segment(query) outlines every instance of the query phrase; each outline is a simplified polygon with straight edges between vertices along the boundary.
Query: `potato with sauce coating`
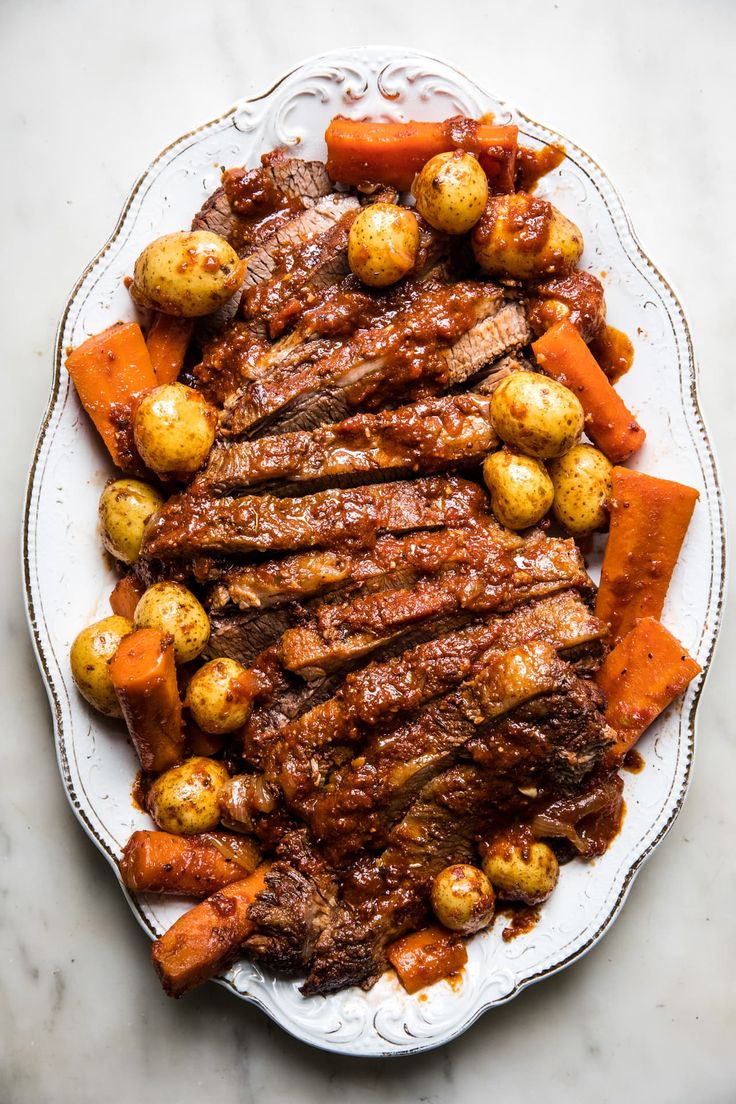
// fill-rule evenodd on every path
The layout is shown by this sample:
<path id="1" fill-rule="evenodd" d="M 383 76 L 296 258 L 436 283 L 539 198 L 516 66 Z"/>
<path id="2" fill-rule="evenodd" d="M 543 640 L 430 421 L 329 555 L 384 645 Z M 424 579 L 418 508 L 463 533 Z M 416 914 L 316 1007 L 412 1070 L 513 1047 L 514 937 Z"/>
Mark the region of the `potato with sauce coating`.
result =
<path id="1" fill-rule="evenodd" d="M 135 444 L 146 466 L 159 475 L 185 479 L 193 475 L 207 459 L 215 437 L 217 418 L 216 411 L 199 392 L 180 383 L 172 383 L 157 387 L 143 397 L 134 415 L 133 426 Z"/>
<path id="2" fill-rule="evenodd" d="M 205 757 L 193 757 L 161 774 L 150 787 L 146 799 L 146 809 L 161 830 L 180 835 L 194 835 L 215 829 L 220 821 L 219 791 L 229 779 L 229 774 L 221 762 Z"/>
<path id="3" fill-rule="evenodd" d="M 584 411 L 576 395 L 562 384 L 540 373 L 515 370 L 494 389 L 491 402 L 491 417 L 495 431 L 502 440 L 531 456 L 542 459 L 560 456 L 576 443 L 584 429 Z"/>
<path id="4" fill-rule="evenodd" d="M 521 827 L 499 833 L 490 841 L 483 859 L 483 870 L 499 896 L 505 899 L 521 901 L 530 905 L 539 904 L 550 896 L 558 881 L 559 867 L 557 857 L 548 845 L 534 838 L 528 828 Z"/>
<path id="5" fill-rule="evenodd" d="M 145 591 L 135 608 L 134 617 L 135 628 L 153 628 L 172 637 L 176 662 L 180 664 L 198 658 L 208 641 L 210 634 L 210 623 L 206 612 L 196 597 L 183 584 L 173 581 L 162 581 L 154 584 Z"/>
<path id="6" fill-rule="evenodd" d="M 465 934 L 471 934 L 487 926 L 493 917 L 495 900 L 492 887 L 483 871 L 476 867 L 466 864 L 455 864 L 446 867 L 434 878 L 431 891 L 432 908 L 439 921 L 450 930 Z"/>
<path id="7" fill-rule="evenodd" d="M 165 502 L 164 496 L 150 484 L 135 479 L 121 478 L 108 483 L 102 493 L 99 505 L 99 515 L 102 528 L 103 545 L 111 555 L 127 564 L 132 564 L 139 556 L 144 529 L 148 520 Z"/>
<path id="8" fill-rule="evenodd" d="M 348 239 L 348 258 L 351 271 L 366 285 L 374 287 L 384 287 L 396 282 L 412 270 L 415 265 L 419 243 L 419 229 L 416 217 L 409 209 L 392 203 L 376 202 L 362 209 L 351 226 Z"/>
<path id="9" fill-rule="evenodd" d="M 554 492 L 552 481 L 543 463 L 533 457 L 503 449 L 489 455 L 483 465 L 483 477 L 491 495 L 491 508 L 494 515 L 502 525 L 515 530 L 524 529 L 537 523 L 549 510 L 553 502 Z"/>
<path id="10" fill-rule="evenodd" d="M 416 178 L 412 187 L 418 211 L 430 226 L 450 234 L 463 234 L 472 228 L 482 215 L 488 199 L 488 180 L 477 159 L 470 153 L 460 150 L 439 153 L 426 163 Z"/>
<path id="11" fill-rule="evenodd" d="M 230 733 L 243 726 L 251 713 L 253 700 L 258 688 L 257 678 L 239 663 L 231 658 L 219 658 L 204 664 L 192 677 L 187 688 L 185 703 L 189 708 L 195 722 L 204 732 L 217 735 Z"/>
<path id="12" fill-rule="evenodd" d="M 522 192 L 492 196 L 472 235 L 473 252 L 480 267 L 490 274 L 521 279 L 540 279 L 545 276 L 567 272 L 577 264 L 583 251 L 583 237 L 578 227 L 546 200 Z"/>
<path id="13" fill-rule="evenodd" d="M 606 527 L 612 491 L 611 478 L 612 465 L 600 450 L 589 444 L 578 443 L 560 457 L 550 461 L 549 470 L 554 487 L 553 513 L 558 522 L 573 536 L 582 536 Z"/>
<path id="14" fill-rule="evenodd" d="M 165 314 L 184 317 L 198 317 L 214 312 L 232 297 L 240 288 L 245 274 L 245 264 L 225 239 L 208 230 L 176 232 L 162 236 L 149 244 L 140 255 L 135 264 L 131 295 L 140 306 L 155 309 Z"/>
<path id="15" fill-rule="evenodd" d="M 105 715 L 116 717 L 122 716 L 117 696 L 111 679 L 109 665 L 123 637 L 133 631 L 133 624 L 126 618 L 114 615 L 90 625 L 77 635 L 71 647 L 70 660 L 73 680 L 84 699 Z"/>

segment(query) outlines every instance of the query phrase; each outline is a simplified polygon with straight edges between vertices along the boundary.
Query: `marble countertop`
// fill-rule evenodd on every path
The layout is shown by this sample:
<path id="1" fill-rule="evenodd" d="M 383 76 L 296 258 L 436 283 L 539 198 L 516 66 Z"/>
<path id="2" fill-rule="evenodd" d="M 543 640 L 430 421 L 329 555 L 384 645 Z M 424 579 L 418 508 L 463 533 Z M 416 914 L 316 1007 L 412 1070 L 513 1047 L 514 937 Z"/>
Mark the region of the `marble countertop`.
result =
<path id="1" fill-rule="evenodd" d="M 430 2 L 411 12 L 378 0 L 366 5 L 221 0 L 210 6 L 179 0 L 90 5 L 83 0 L 0 5 L 0 98 L 5 154 L 2 173 L 3 261 L 0 271 L 6 399 L 2 406 L 2 632 L 0 779 L 0 1104 L 128 1104 L 161 1100 L 239 1104 L 281 1102 L 479 1102 L 513 1095 L 516 1100 L 726 1104 L 736 1099 L 735 872 L 731 849 L 736 819 L 729 779 L 736 774 L 736 726 L 727 704 L 736 638 L 731 602 L 699 715 L 699 745 L 689 801 L 668 838 L 639 875 L 623 914 L 603 942 L 579 964 L 483 1018 L 457 1042 L 422 1057 L 383 1062 L 339 1058 L 310 1050 L 214 985 L 175 1003 L 164 997 L 149 966 L 146 939 L 126 906 L 106 863 L 83 835 L 65 800 L 53 752 L 50 717 L 25 625 L 18 561 L 18 539 L 25 475 L 49 388 L 54 331 L 69 288 L 112 229 L 133 178 L 169 140 L 243 96 L 261 90 L 304 56 L 339 46 L 391 39 L 440 55 L 576 141 L 602 162 L 622 194 L 643 244 L 678 288 L 690 319 L 701 368 L 701 402 L 719 453 L 723 487 L 732 507 L 736 482 L 736 375 L 731 364 L 736 338 L 731 251 L 736 241 L 736 147 L 732 135 L 736 9 L 731 0 L 632 0 L 604 8 L 579 0 L 535 4 L 535 20 L 506 2 L 467 2 L 451 10 Z"/>

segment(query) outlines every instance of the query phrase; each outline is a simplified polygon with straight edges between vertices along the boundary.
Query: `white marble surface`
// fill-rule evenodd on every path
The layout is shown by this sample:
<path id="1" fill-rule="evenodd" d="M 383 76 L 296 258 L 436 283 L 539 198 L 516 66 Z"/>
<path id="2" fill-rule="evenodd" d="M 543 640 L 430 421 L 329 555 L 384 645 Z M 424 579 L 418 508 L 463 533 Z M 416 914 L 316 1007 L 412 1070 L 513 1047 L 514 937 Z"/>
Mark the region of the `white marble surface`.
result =
<path id="1" fill-rule="evenodd" d="M 688 311 L 701 364 L 701 400 L 719 452 L 726 497 L 736 484 L 736 451 L 730 419 L 736 412 L 732 351 L 736 338 L 730 251 L 736 239 L 733 42 L 736 38 L 736 7 L 728 0 L 636 0 L 603 7 L 581 0 L 534 4 L 535 18 L 506 1 L 455 5 L 451 23 L 442 5 L 428 2 L 410 17 L 388 3 L 307 5 L 167 0 L 91 4 L 82 0 L 5 0 L 0 6 L 0 97 L 3 141 L 1 294 L 7 400 L 2 404 L 2 621 L 0 788 L 0 1104 L 174 1101 L 185 1104 L 204 1097 L 218 1104 L 301 1102 L 478 1102 L 506 1095 L 522 1101 L 646 1101 L 650 1104 L 728 1104 L 736 1099 L 735 880 L 731 844 L 736 826 L 730 783 L 736 772 L 736 729 L 727 703 L 736 637 L 728 616 L 699 715 L 699 748 L 690 798 L 670 836 L 639 876 L 623 915 L 604 941 L 580 964 L 479 1021 L 461 1040 L 433 1054 L 386 1063 L 334 1058 L 303 1047 L 213 985 L 175 1004 L 163 996 L 148 964 L 147 941 L 122 900 L 107 865 L 83 835 L 66 803 L 53 758 L 50 719 L 25 628 L 18 564 L 18 536 L 25 474 L 48 389 L 53 332 L 69 288 L 111 230 L 133 178 L 168 140 L 227 106 L 235 97 L 261 90 L 303 56 L 340 45 L 396 40 L 442 55 L 572 138 L 604 164 L 622 193 L 644 245 L 678 288 Z"/>

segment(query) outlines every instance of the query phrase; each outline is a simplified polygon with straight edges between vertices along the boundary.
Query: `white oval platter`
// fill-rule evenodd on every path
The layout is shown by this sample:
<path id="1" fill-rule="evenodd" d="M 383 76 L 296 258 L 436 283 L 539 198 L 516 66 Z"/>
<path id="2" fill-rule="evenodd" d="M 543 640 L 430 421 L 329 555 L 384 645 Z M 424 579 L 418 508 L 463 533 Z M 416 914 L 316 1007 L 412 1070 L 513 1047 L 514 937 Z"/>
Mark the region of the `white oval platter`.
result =
<path id="1" fill-rule="evenodd" d="M 398 1055 L 435 1047 L 460 1034 L 484 1011 L 509 1000 L 524 987 L 574 962 L 602 936 L 620 911 L 638 868 L 672 825 L 686 793 L 694 749 L 696 708 L 717 635 L 724 588 L 724 525 L 715 462 L 697 402 L 695 360 L 686 321 L 676 296 L 638 244 L 618 196 L 598 165 L 582 150 L 485 91 L 448 64 L 404 48 L 370 47 L 325 54 L 303 63 L 262 96 L 240 102 L 222 116 L 175 141 L 157 157 L 134 186 L 113 235 L 76 284 L 61 320 L 55 352 L 52 392 L 31 468 L 25 517 L 23 561 L 30 628 L 52 709 L 59 766 L 68 797 L 81 824 L 113 865 L 130 833 L 151 823 L 130 801 L 136 759 L 119 726 L 90 711 L 73 687 L 68 662 L 69 645 L 82 626 L 106 614 L 113 577 L 101 553 L 97 524 L 98 495 L 112 468 L 62 369 L 63 351 L 118 320 L 136 317 L 123 281 L 145 243 L 163 233 L 188 227 L 193 214 L 218 184 L 220 167 L 256 164 L 261 153 L 283 143 L 304 157 L 324 157 L 323 133 L 330 118 L 339 113 L 383 119 L 440 119 L 459 113 L 477 117 L 491 110 L 498 121 L 518 123 L 522 141 L 533 146 L 563 140 L 568 157 L 539 189 L 582 227 L 586 244 L 583 266 L 604 277 L 610 322 L 634 338 L 636 366 L 620 383 L 620 391 L 649 434 L 634 466 L 696 486 L 701 496 L 667 600 L 663 619 L 705 669 L 677 706 L 666 713 L 641 742 L 647 769 L 625 778 L 627 813 L 622 830 L 605 856 L 592 864 L 570 863 L 532 933 L 505 944 L 500 925 L 470 941 L 468 965 L 458 986 L 442 983 L 409 997 L 390 974 L 367 993 L 354 989 L 325 998 L 301 998 L 296 982 L 277 979 L 246 960 L 236 964 L 219 981 L 237 995 L 261 1008 L 288 1032 L 317 1047 L 354 1055 Z M 162 933 L 186 907 L 181 902 L 125 894 L 150 937 Z"/>

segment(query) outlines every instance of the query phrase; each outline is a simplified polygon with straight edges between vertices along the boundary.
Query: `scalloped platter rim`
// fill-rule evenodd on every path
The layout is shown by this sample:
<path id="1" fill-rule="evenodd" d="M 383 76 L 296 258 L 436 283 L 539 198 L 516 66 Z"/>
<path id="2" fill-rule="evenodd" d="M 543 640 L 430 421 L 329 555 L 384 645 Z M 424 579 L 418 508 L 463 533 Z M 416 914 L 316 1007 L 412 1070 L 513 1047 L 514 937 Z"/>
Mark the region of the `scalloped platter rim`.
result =
<path id="1" fill-rule="evenodd" d="M 330 117 L 340 112 L 384 118 L 440 118 L 459 113 L 515 122 L 528 145 L 562 140 L 568 157 L 540 189 L 581 226 L 587 243 L 582 265 L 603 278 L 611 322 L 632 335 L 637 353 L 633 371 L 621 381 L 621 392 L 650 433 L 635 466 L 697 486 L 702 496 L 669 593 L 664 619 L 705 669 L 678 705 L 660 719 L 643 741 L 646 770 L 626 777 L 627 817 L 608 853 L 593 864 L 571 863 L 532 933 L 504 944 L 500 924 L 469 942 L 469 963 L 457 985 L 442 983 L 411 997 L 388 974 L 368 993 L 353 989 L 325 998 L 301 998 L 295 982 L 275 978 L 251 962 L 239 961 L 218 981 L 236 995 L 258 1006 L 290 1033 L 308 1043 L 335 1052 L 366 1056 L 416 1054 L 460 1035 L 483 1011 L 508 1001 L 525 987 L 576 961 L 596 943 L 618 915 L 638 869 L 673 824 L 686 794 L 694 750 L 696 709 L 718 633 L 725 588 L 725 528 L 716 464 L 697 401 L 695 360 L 689 330 L 676 295 L 640 247 L 618 195 L 598 165 L 581 149 L 487 92 L 446 62 L 400 47 L 378 46 L 333 52 L 310 59 L 280 79 L 267 93 L 243 101 L 169 145 L 136 182 L 110 240 L 82 274 L 66 305 L 57 336 L 51 398 L 39 434 L 29 478 L 23 533 L 23 565 L 29 627 L 51 704 L 59 766 L 68 798 L 84 829 L 113 866 L 129 832 L 150 822 L 131 802 L 130 789 L 136 768 L 133 751 L 114 724 L 92 713 L 74 691 L 67 659 L 69 645 L 80 626 L 106 613 L 112 574 L 101 553 L 96 518 L 97 497 L 110 471 L 104 451 L 80 409 L 61 364 L 64 349 L 119 319 L 135 316 L 123 282 L 141 248 L 153 237 L 184 226 L 218 184 L 220 166 L 255 163 L 263 151 L 284 143 L 304 156 L 324 156 L 323 132 Z M 180 903 L 124 893 L 149 936 L 160 934 L 185 907 Z"/>

